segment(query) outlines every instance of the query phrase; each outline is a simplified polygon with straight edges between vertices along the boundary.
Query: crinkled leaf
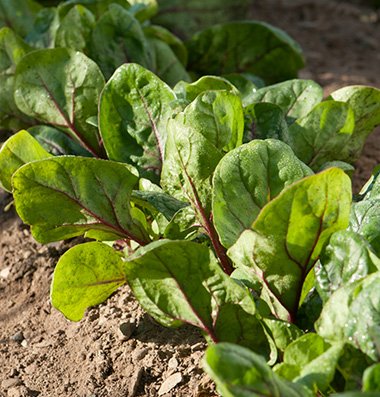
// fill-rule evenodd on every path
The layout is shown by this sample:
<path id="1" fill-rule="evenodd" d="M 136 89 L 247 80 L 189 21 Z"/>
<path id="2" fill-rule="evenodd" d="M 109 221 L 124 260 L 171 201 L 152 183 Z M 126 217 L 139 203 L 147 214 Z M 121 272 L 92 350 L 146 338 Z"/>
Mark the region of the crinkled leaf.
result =
<path id="1" fill-rule="evenodd" d="M 175 98 L 173 93 L 167 85 L 151 72 L 136 64 L 128 64 L 120 67 L 108 82 L 105 87 L 102 94 L 100 104 L 99 124 L 105 148 L 110 159 L 134 164 L 143 175 L 157 178 L 160 173 L 165 150 L 166 138 L 166 121 L 169 116 L 170 104 Z"/>
<path id="2" fill-rule="evenodd" d="M 16 105 L 13 98 L 14 86 L 14 76 L 16 65 L 26 54 L 32 50 L 20 37 L 8 27 L 5 27 L 0 30 L 0 84 L 1 88 L 0 95 L 0 128 L 14 131 L 31 124 L 34 121 L 28 117 L 19 110 Z"/>
<path id="3" fill-rule="evenodd" d="M 344 147 L 351 145 L 351 137 L 355 127 L 355 121 L 354 112 L 347 103 L 332 101 L 325 101 L 316 106 L 305 116 L 296 120 L 290 127 L 287 142 L 292 148 L 297 156 L 314 170 L 318 170 L 324 163 L 335 160 L 351 162 L 352 158 L 344 155 Z"/>
<path id="4" fill-rule="evenodd" d="M 175 327 L 185 322 L 199 328 L 214 341 L 226 341 L 238 343 L 255 349 L 265 355 L 269 353 L 268 341 L 261 324 L 255 315 L 255 305 L 248 291 L 234 282 L 223 272 L 214 256 L 208 247 L 188 241 L 180 241 L 160 240 L 140 249 L 133 255 L 127 258 L 126 266 L 126 276 L 134 294 L 147 312 L 163 325 Z"/>
<path id="5" fill-rule="evenodd" d="M 74 140 L 69 136 L 64 134 L 59 130 L 53 127 L 44 125 L 41 125 L 28 128 L 28 132 L 36 139 L 45 150 L 52 154 L 56 156 L 63 155 L 76 155 L 88 157 L 92 155 L 87 151 Z"/>
<path id="6" fill-rule="evenodd" d="M 0 5 L 0 27 L 6 26 L 9 27 L 19 34 L 19 35 L 24 36 L 32 29 L 36 16 L 37 12 L 41 9 L 41 5 L 36 2 L 32 0 L 9 0 L 5 1 L 2 1 Z"/>
<path id="7" fill-rule="evenodd" d="M 95 25 L 95 17 L 87 8 L 81 5 L 76 5 L 70 9 L 60 22 L 59 26 L 56 33 L 55 42 L 55 46 L 60 47 L 66 47 L 86 53 L 88 52 L 88 47 L 90 42 L 92 31 Z"/>
<path id="8" fill-rule="evenodd" d="M 254 139 L 263 139 L 272 138 L 287 142 L 288 140 L 288 128 L 283 111 L 279 106 L 271 103 L 266 103 L 256 103 L 249 105 L 244 108 L 245 118 L 245 128 L 244 141 L 248 142 Z"/>
<path id="9" fill-rule="evenodd" d="M 121 64 L 134 62 L 144 67 L 151 68 L 151 51 L 140 24 L 134 16 L 123 7 L 117 4 L 111 4 L 107 12 L 105 12 L 97 22 L 92 33 L 90 56 L 97 62 L 107 80 Z"/>
<path id="10" fill-rule="evenodd" d="M 174 88 L 174 91 L 177 97 L 185 103 L 188 104 L 193 101 L 201 94 L 207 91 L 218 91 L 223 90 L 228 91 L 234 93 L 238 95 L 239 93 L 234 85 L 224 78 L 216 76 L 203 76 L 193 83 L 189 83 L 184 81 L 179 82 Z"/>
<path id="11" fill-rule="evenodd" d="M 223 149 L 237 146 L 241 143 L 243 128 L 243 116 L 241 104 L 239 97 L 226 91 L 209 91 L 198 96 L 194 102 L 187 106 L 183 113 L 178 114 L 174 119 L 170 120 L 167 127 L 168 137 L 161 179 L 162 186 L 168 193 L 181 200 L 190 202 L 199 213 L 203 211 L 207 217 L 211 209 L 211 180 L 215 167 L 223 156 Z"/>
<path id="12" fill-rule="evenodd" d="M 342 150 L 343 154 L 353 162 L 358 158 L 368 136 L 380 122 L 380 89 L 372 87 L 362 86 L 350 86 L 337 90 L 330 95 L 336 101 L 346 102 L 353 109 L 355 117 L 355 127 L 354 132 L 350 141 L 350 145 Z"/>
<path id="13" fill-rule="evenodd" d="M 52 126 L 59 128 L 74 138 L 87 150 L 96 155 L 103 154 L 100 146 L 98 133 L 95 127 L 90 126 L 86 121 L 89 117 L 97 114 L 98 100 L 101 91 L 104 85 L 104 79 L 97 65 L 90 59 L 81 53 L 62 48 L 33 51 L 27 55 L 17 64 L 15 80 L 15 101 L 20 110 L 26 114 Z"/>
<path id="14" fill-rule="evenodd" d="M 312 171 L 297 158 L 286 144 L 276 140 L 268 140 L 264 141 L 256 140 L 241 146 L 225 155 L 216 168 L 213 181 L 213 215 L 214 223 L 223 245 L 229 247 L 235 243 L 241 233 L 246 229 L 250 228 L 262 208 L 282 191 L 285 187 L 306 176 L 311 175 Z"/>
<path id="15" fill-rule="evenodd" d="M 367 275 L 380 269 L 380 259 L 376 256 L 367 240 L 357 233 L 350 231 L 338 231 L 332 235 L 328 244 L 322 254 L 320 260 L 315 269 L 318 291 L 325 302 L 330 297 L 333 292 L 342 286 L 351 284 Z"/>
<path id="16" fill-rule="evenodd" d="M 380 210 L 380 202 L 377 198 L 372 200 L 369 196 L 368 199 L 353 204 L 351 212 L 350 223 L 350 230 L 359 234 L 365 238 L 375 251 L 378 256 L 380 255 L 380 216 L 379 218 Z"/>
<path id="17" fill-rule="evenodd" d="M 296 77 L 298 70 L 304 66 L 304 60 L 299 45 L 283 31 L 264 22 L 248 21 L 243 21 L 216 25 L 194 35 L 187 44 L 189 55 L 189 69 L 200 75 L 208 73 L 218 75 L 236 72 L 250 72 L 264 79 L 268 84 Z"/>
<path id="18" fill-rule="evenodd" d="M 243 232 L 235 244 L 230 248 L 229 253 L 237 267 L 242 264 L 254 267 L 259 276 L 264 282 L 264 289 L 268 292 L 267 301 L 272 304 L 275 312 L 284 307 L 294 321 L 299 304 L 304 281 L 307 275 L 317 261 L 323 247 L 334 232 L 347 227 L 351 200 L 351 186 L 350 179 L 339 169 L 332 168 L 321 173 L 307 177 L 293 184 L 286 188 L 263 208 L 253 224 L 252 229 Z M 285 316 L 281 311 L 280 317 Z"/>
<path id="19" fill-rule="evenodd" d="M 260 103 L 262 102 L 275 104 L 281 108 L 290 124 L 299 118 L 306 116 L 323 98 L 323 90 L 318 84 L 310 80 L 303 80 L 296 79 L 261 88 L 253 93 L 250 99 L 250 103 Z"/>
<path id="20" fill-rule="evenodd" d="M 10 192 L 12 191 L 11 178 L 15 171 L 26 163 L 33 161 L 47 158 L 52 156 L 26 131 L 22 130 L 8 139 L 0 148 L 0 186 L 4 189 Z"/>
<path id="21" fill-rule="evenodd" d="M 32 233 L 37 240 L 43 243 L 65 239 L 83 234 L 90 230 L 99 230 L 113 233 L 122 238 L 131 239 L 143 244 L 150 240 L 141 224 L 133 216 L 130 201 L 132 191 L 139 179 L 123 164 L 91 158 L 73 157 L 68 156 L 33 162 L 22 167 L 15 173 L 12 180 L 16 207 L 18 213 L 25 223 L 31 225 Z"/>
<path id="22" fill-rule="evenodd" d="M 84 315 L 86 309 L 101 303 L 107 299 L 110 295 L 126 282 L 123 262 L 119 254 L 112 248 L 104 244 L 96 242 L 91 242 L 76 246 L 65 252 L 58 262 L 55 269 L 51 289 L 51 295 L 52 305 L 64 314 L 66 318 L 72 321 L 80 321 Z"/>
<path id="23" fill-rule="evenodd" d="M 320 317 L 315 325 L 317 331 L 321 336 L 330 341 L 346 341 L 359 349 L 368 355 L 373 361 L 378 361 L 380 356 L 380 292 L 379 288 L 380 278 L 380 272 L 376 272 L 349 285 L 340 288 L 334 292 L 324 306 Z"/>
<path id="24" fill-rule="evenodd" d="M 227 343 L 218 343 L 220 344 L 210 346 L 206 352 L 204 366 L 206 371 L 216 383 L 219 391 L 225 397 L 274 397 L 310 397 L 314 394 L 307 389 L 300 385 L 294 384 L 282 379 L 275 374 L 267 364 L 263 358 L 254 352 L 243 347 Z"/>

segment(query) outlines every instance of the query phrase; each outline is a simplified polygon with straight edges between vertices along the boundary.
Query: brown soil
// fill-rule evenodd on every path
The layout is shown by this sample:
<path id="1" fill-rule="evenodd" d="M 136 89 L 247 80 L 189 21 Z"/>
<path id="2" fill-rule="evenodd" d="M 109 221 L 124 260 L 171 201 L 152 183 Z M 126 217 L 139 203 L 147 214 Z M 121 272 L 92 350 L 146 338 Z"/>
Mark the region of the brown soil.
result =
<path id="1" fill-rule="evenodd" d="M 3 209 L 10 197 L 0 193 L 0 397 L 62 397 L 175 396 L 216 396 L 213 385 L 202 371 L 200 361 L 206 344 L 197 331 L 187 327 L 177 330 L 163 329 L 143 312 L 126 287 L 121 289 L 104 304 L 91 310 L 80 323 L 70 323 L 49 304 L 49 287 L 54 266 L 59 256 L 74 243 L 58 243 L 42 246 L 33 240 L 27 227 L 23 226 L 12 210 L 4 213 Z M 338 2 L 318 0 L 257 0 L 252 8 L 252 18 L 267 21 L 285 30 L 304 47 L 308 67 L 301 73 L 301 77 L 312 78 L 324 86 L 326 94 L 340 87 L 352 84 L 367 84 L 380 87 L 380 75 L 378 65 L 380 61 L 380 13 L 342 1 Z M 380 128 L 369 138 L 355 175 L 355 187 L 357 191 L 370 174 L 373 167 L 380 162 Z M 121 327 L 127 335 L 123 335 Z"/>

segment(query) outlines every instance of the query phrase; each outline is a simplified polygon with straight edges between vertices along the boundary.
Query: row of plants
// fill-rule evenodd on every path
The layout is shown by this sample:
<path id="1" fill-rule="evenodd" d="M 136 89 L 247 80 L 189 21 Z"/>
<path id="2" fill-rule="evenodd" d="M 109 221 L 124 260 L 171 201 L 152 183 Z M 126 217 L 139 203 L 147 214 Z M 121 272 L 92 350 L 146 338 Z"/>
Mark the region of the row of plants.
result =
<path id="1" fill-rule="evenodd" d="M 144 309 L 163 326 L 177 327 L 185 323 L 198 327 L 210 343 L 205 358 L 205 367 L 223 396 L 252 396 L 375 395 L 380 391 L 379 343 L 380 181 L 377 168 L 361 193 L 353 197 L 350 176 L 367 137 L 380 122 L 380 89 L 355 85 L 341 89 L 324 99 L 321 86 L 310 80 L 292 79 L 304 62 L 298 45 L 280 30 L 259 22 L 228 23 L 206 29 L 184 43 L 167 31 L 153 43 L 147 32 L 164 30 L 136 16 L 150 14 L 150 4 L 109 5 L 93 8 L 70 1 L 44 12 L 58 14 L 47 48 L 37 49 L 26 33 L 21 36 L 8 27 L 0 30 L 0 62 L 8 107 L 2 109 L 2 129 L 15 132 L 0 149 L 0 184 L 13 195 L 16 209 L 38 242 L 47 243 L 82 236 L 95 240 L 74 246 L 61 257 L 55 269 L 51 291 L 52 304 L 70 320 L 79 321 L 89 307 L 100 304 L 126 282 Z M 88 45 L 80 47 L 57 40 L 71 12 L 69 30 L 86 31 Z M 103 48 L 126 48 L 128 63 L 116 57 L 102 64 L 106 51 L 92 52 L 93 44 L 102 42 Z M 163 68 L 130 56 L 142 42 Z M 125 21 L 134 21 L 127 33 L 113 28 L 114 18 L 125 15 L 119 26 L 126 27 Z M 74 15 L 91 15 L 95 22 L 89 30 L 81 18 L 76 26 Z M 172 57 L 182 73 L 172 73 Z"/>

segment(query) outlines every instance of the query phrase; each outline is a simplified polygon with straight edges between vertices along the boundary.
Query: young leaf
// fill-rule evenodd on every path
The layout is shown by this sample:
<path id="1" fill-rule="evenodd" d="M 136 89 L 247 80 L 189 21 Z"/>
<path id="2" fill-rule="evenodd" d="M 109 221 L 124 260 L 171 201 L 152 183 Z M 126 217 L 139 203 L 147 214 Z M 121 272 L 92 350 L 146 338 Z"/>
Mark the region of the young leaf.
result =
<path id="1" fill-rule="evenodd" d="M 374 87 L 358 86 L 350 86 L 337 90 L 330 95 L 336 101 L 346 102 L 353 109 L 355 117 L 355 128 L 350 144 L 347 148 L 344 148 L 344 153 L 353 163 L 359 156 L 366 140 L 366 139 L 376 126 L 380 124 L 380 90 Z"/>
<path id="2" fill-rule="evenodd" d="M 32 127 L 28 128 L 28 132 L 36 139 L 45 150 L 52 154 L 56 156 L 63 155 L 75 155 L 89 157 L 93 156 L 68 135 L 62 134 L 62 131 L 50 126 L 42 125 Z"/>
<path id="3" fill-rule="evenodd" d="M 378 363 L 369 367 L 364 371 L 363 378 L 363 391 L 369 392 L 370 391 L 376 392 L 380 392 L 380 364 Z"/>
<path id="4" fill-rule="evenodd" d="M 248 142 L 254 139 L 263 139 L 272 138 L 287 142 L 289 141 L 288 132 L 288 128 L 283 111 L 278 105 L 263 102 L 261 103 L 256 103 L 249 105 L 244 108 L 245 120 L 245 127 L 244 142 Z"/>
<path id="5" fill-rule="evenodd" d="M 92 31 L 95 25 L 95 17 L 87 8 L 81 5 L 76 5 L 70 9 L 66 15 L 61 20 L 55 36 L 55 46 L 60 47 L 65 47 L 80 51 L 87 53 L 91 37 Z"/>
<path id="6" fill-rule="evenodd" d="M 314 394 L 309 390 L 300 385 L 294 384 L 278 377 L 270 368 L 262 357 L 253 352 L 243 347 L 227 343 L 219 343 L 208 348 L 206 352 L 204 364 L 205 370 L 216 383 L 221 394 L 225 397 L 274 397 L 310 397 Z"/>
<path id="7" fill-rule="evenodd" d="M 298 70 L 304 66 L 304 60 L 299 45 L 281 30 L 263 22 L 249 21 L 244 21 L 216 25 L 197 34 L 187 43 L 189 54 L 189 69 L 200 75 L 205 74 L 221 75 L 236 72 L 250 72 L 262 78 L 269 84 L 295 77 Z"/>
<path id="8" fill-rule="evenodd" d="M 138 178 L 123 164 L 91 158 L 71 157 L 67 156 L 38 161 L 25 165 L 14 174 L 12 181 L 16 206 L 18 213 L 25 223 L 31 225 L 32 233 L 37 240 L 43 243 L 65 239 L 80 235 L 92 230 L 98 230 L 112 233 L 120 238 L 131 239 L 141 244 L 147 243 L 149 238 L 141 223 L 134 217 L 129 203 L 133 189 L 138 182 Z"/>
<path id="9" fill-rule="evenodd" d="M 255 92 L 253 92 L 249 102 L 253 104 L 262 102 L 275 104 L 280 107 L 283 111 L 289 124 L 293 123 L 297 119 L 306 116 L 323 98 L 323 90 L 318 84 L 310 80 L 303 80 L 296 79 L 283 82 L 277 84 L 261 88 Z"/>
<path id="10" fill-rule="evenodd" d="M 229 278 L 221 269 L 211 251 L 206 246 L 188 241 L 179 241 L 161 240 L 150 244 L 140 249 L 132 256 L 128 257 L 125 265 L 127 278 L 134 294 L 147 312 L 163 325 L 175 327 L 185 322 L 199 328 L 215 342 L 222 341 L 228 341 L 238 343 L 253 348 L 267 356 L 269 352 L 268 341 L 261 324 L 255 315 L 255 305 L 248 291 Z"/>
<path id="11" fill-rule="evenodd" d="M 12 191 L 11 178 L 15 171 L 23 165 L 32 161 L 48 158 L 52 156 L 26 131 L 22 130 L 8 139 L 0 148 L 0 187 L 10 192 Z"/>
<path id="12" fill-rule="evenodd" d="M 137 166 L 142 175 L 146 175 L 153 177 L 159 175 L 164 157 L 166 138 L 166 131 L 165 124 L 169 116 L 170 104 L 175 98 L 173 93 L 169 87 L 151 72 L 136 64 L 128 64 L 120 67 L 108 82 L 103 91 L 100 102 L 99 125 L 105 148 L 110 159 L 131 163 Z"/>
<path id="13" fill-rule="evenodd" d="M 343 152 L 345 147 L 351 146 L 351 137 L 355 127 L 355 120 L 354 113 L 350 106 L 343 102 L 329 101 L 325 101 L 316 106 L 304 117 L 296 120 L 289 128 L 288 140 L 287 142 L 292 148 L 297 156 L 314 170 L 317 171 L 324 163 L 335 160 L 351 162 L 353 158 L 346 156 Z"/>
<path id="14" fill-rule="evenodd" d="M 380 292 L 378 287 L 380 280 L 380 272 L 376 272 L 349 285 L 340 288 L 332 294 L 330 298 L 324 306 L 320 317 L 315 325 L 317 333 L 329 341 L 335 341 L 339 342 L 344 341 L 351 344 L 366 354 L 374 361 L 378 361 L 380 356 L 380 329 L 379 325 L 380 311 Z"/>
<path id="15" fill-rule="evenodd" d="M 92 34 L 90 52 L 91 56 L 97 63 L 107 79 L 111 77 L 115 70 L 122 64 L 134 62 L 146 68 L 151 68 L 152 63 L 150 49 L 143 32 L 141 25 L 130 12 L 120 5 L 116 4 L 111 4 L 108 11 L 103 14 L 96 24 Z"/>
<path id="16" fill-rule="evenodd" d="M 311 175 L 312 171 L 297 158 L 286 144 L 276 140 L 269 140 L 263 141 L 255 140 L 228 153 L 220 162 L 215 170 L 213 182 L 212 211 L 215 226 L 223 245 L 228 248 L 233 245 L 244 230 L 250 228 L 262 208 L 282 191 L 285 187 L 306 176 Z"/>
<path id="17" fill-rule="evenodd" d="M 274 311 L 281 310 L 281 306 L 287 310 L 289 317 L 283 319 L 294 321 L 300 301 L 303 284 L 307 275 L 317 261 L 323 247 L 334 232 L 347 227 L 351 200 L 351 186 L 350 179 L 339 169 L 333 168 L 318 174 L 313 175 L 295 183 L 286 188 L 263 208 L 253 224 L 252 229 L 244 232 L 230 249 L 229 253 L 237 266 L 241 264 L 253 266 L 262 280 L 269 299 L 268 303 L 272 302 Z"/>
<path id="18" fill-rule="evenodd" d="M 56 266 L 54 273 L 51 289 L 51 295 L 52 305 L 64 314 L 66 318 L 72 321 L 81 321 L 86 309 L 101 303 L 107 299 L 110 295 L 126 282 L 123 262 L 119 254 L 112 248 L 104 244 L 96 242 L 91 242 L 78 245 L 70 249 L 61 257 Z"/>
<path id="19" fill-rule="evenodd" d="M 35 51 L 28 54 L 17 64 L 15 80 L 15 100 L 16 104 L 22 112 L 43 122 L 57 127 L 74 138 L 87 150 L 97 157 L 103 153 L 99 141 L 97 130 L 85 121 L 90 117 L 97 114 L 97 106 L 100 93 L 104 85 L 104 79 L 96 64 L 90 59 L 81 53 L 62 48 Z"/>
<path id="20" fill-rule="evenodd" d="M 181 81 L 175 85 L 174 90 L 177 97 L 182 100 L 187 104 L 188 104 L 195 100 L 197 96 L 207 91 L 219 91 L 221 90 L 228 91 L 237 95 L 240 95 L 236 88 L 229 81 L 224 78 L 216 76 L 204 76 L 192 83 Z"/>
<path id="21" fill-rule="evenodd" d="M 316 265 L 315 272 L 319 295 L 325 301 L 330 297 L 333 292 L 342 286 L 350 284 L 380 269 L 380 259 L 376 256 L 367 240 L 360 235 L 351 231 L 338 231 L 332 235 L 328 244 L 321 255 L 320 262 Z"/>

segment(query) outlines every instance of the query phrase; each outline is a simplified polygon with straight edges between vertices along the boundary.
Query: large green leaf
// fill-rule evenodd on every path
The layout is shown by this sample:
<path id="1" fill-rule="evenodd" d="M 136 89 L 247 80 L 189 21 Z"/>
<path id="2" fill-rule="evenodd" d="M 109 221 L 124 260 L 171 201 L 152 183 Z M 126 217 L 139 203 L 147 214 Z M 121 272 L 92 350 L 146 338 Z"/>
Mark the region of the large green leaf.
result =
<path id="1" fill-rule="evenodd" d="M 351 139 L 355 126 L 355 122 L 354 111 L 346 103 L 334 101 L 325 101 L 316 106 L 305 116 L 296 120 L 289 128 L 288 143 L 292 148 L 298 157 L 312 168 L 317 171 L 324 163 L 337 160 L 352 162 L 352 158 L 346 157 L 344 148 L 351 146 Z"/>
<path id="2" fill-rule="evenodd" d="M 266 300 L 273 306 L 273 310 L 286 319 L 294 322 L 300 301 L 304 281 L 309 272 L 318 260 L 322 249 L 334 231 L 347 228 L 351 201 L 351 185 L 349 177 L 341 170 L 336 168 L 332 168 L 318 174 L 307 177 L 293 184 L 286 188 L 263 208 L 250 229 L 242 233 L 240 237 L 230 250 L 230 254 L 236 266 L 240 264 L 253 266 L 264 284 L 264 290 L 267 294 Z"/>
<path id="3" fill-rule="evenodd" d="M 243 129 L 243 114 L 240 98 L 234 94 L 226 91 L 209 91 L 200 95 L 181 113 L 168 122 L 168 140 L 165 155 L 165 161 L 163 167 L 161 181 L 163 188 L 179 199 L 190 202 L 199 213 L 204 211 L 207 218 L 211 209 L 211 181 L 214 170 L 223 155 L 223 149 L 227 150 L 233 147 L 237 147 L 241 144 Z"/>
<path id="4" fill-rule="evenodd" d="M 55 46 L 60 47 L 66 47 L 86 53 L 88 53 L 88 48 L 90 41 L 92 31 L 95 25 L 95 17 L 87 8 L 81 5 L 76 5 L 69 10 L 68 12 L 61 20 L 55 36 Z"/>
<path id="5" fill-rule="evenodd" d="M 96 61 L 107 79 L 112 75 L 115 70 L 122 64 L 134 62 L 139 64 L 144 67 L 150 68 L 152 64 L 151 55 L 151 51 L 140 24 L 134 16 L 123 7 L 117 4 L 113 4 L 109 6 L 109 10 L 103 14 L 96 24 L 92 34 L 90 55 Z"/>
<path id="6" fill-rule="evenodd" d="M 249 103 L 260 103 L 262 102 L 276 104 L 282 109 L 287 119 L 290 124 L 299 118 L 306 116 L 323 98 L 323 90 L 318 84 L 310 80 L 303 80 L 296 79 L 283 82 L 277 84 L 261 88 L 252 94 Z"/>
<path id="7" fill-rule="evenodd" d="M 0 128 L 14 131 L 27 126 L 33 123 L 33 120 L 28 117 L 19 110 L 16 105 L 13 98 L 14 88 L 14 75 L 17 63 L 29 52 L 32 50 L 16 33 L 9 28 L 5 27 L 0 30 L 0 84 L 1 88 L 0 95 Z"/>
<path id="8" fill-rule="evenodd" d="M 0 5 L 0 27 L 6 26 L 11 28 L 20 35 L 24 36 L 31 30 L 34 23 L 37 12 L 41 9 L 41 5 L 36 2 L 32 0 L 1 0 Z"/>
<path id="9" fill-rule="evenodd" d="M 22 130 L 8 139 L 0 148 L 0 186 L 4 189 L 10 192 L 12 191 L 11 178 L 15 171 L 23 165 L 32 161 L 44 159 L 52 156 L 51 155 L 26 131 Z"/>
<path id="10" fill-rule="evenodd" d="M 340 288 L 332 294 L 330 298 L 324 306 L 320 317 L 315 325 L 318 333 L 323 337 L 329 341 L 345 341 L 351 344 L 366 354 L 374 361 L 378 361 L 380 357 L 380 329 L 379 325 L 380 317 L 380 292 L 379 288 L 380 278 L 380 272 L 376 272 L 349 285 Z"/>
<path id="11" fill-rule="evenodd" d="M 205 74 L 221 75 L 236 72 L 250 72 L 264 79 L 268 84 L 296 77 L 297 71 L 304 66 L 304 62 L 301 50 L 297 43 L 290 38 L 286 33 L 263 22 L 248 21 L 216 25 L 197 34 L 187 43 L 189 54 L 189 69 L 200 75 Z"/>
<path id="12" fill-rule="evenodd" d="M 91 242 L 75 246 L 67 251 L 60 259 L 57 264 L 54 273 L 51 289 L 51 295 L 52 305 L 59 310 L 71 321 L 77 321 L 81 320 L 87 308 L 94 306 L 103 302 L 115 291 L 126 282 L 123 262 L 119 254 L 112 248 L 104 244 L 96 242 Z"/>
<path id="13" fill-rule="evenodd" d="M 109 159 L 131 163 L 137 166 L 141 173 L 153 177 L 159 176 L 165 154 L 166 134 L 166 122 L 169 116 L 170 104 L 175 98 L 171 89 L 155 75 L 138 64 L 128 64 L 120 67 L 108 82 L 103 91 L 100 102 L 99 126 Z"/>
<path id="14" fill-rule="evenodd" d="M 261 356 L 243 347 L 227 343 L 219 343 L 208 348 L 206 352 L 204 366 L 206 371 L 216 383 L 219 390 L 223 397 L 310 397 L 314 394 L 303 386 L 292 383 L 280 378 L 274 373 Z"/>
<path id="15" fill-rule="evenodd" d="M 13 176 L 14 197 L 18 213 L 25 223 L 31 225 L 32 233 L 37 240 L 44 243 L 68 238 L 84 234 L 89 231 L 96 230 L 113 233 L 116 238 L 132 239 L 141 244 L 148 243 L 149 239 L 140 222 L 135 217 L 129 201 L 133 190 L 139 179 L 123 164 L 98 159 L 66 156 L 54 158 L 30 163 L 20 168 Z"/>
<path id="16" fill-rule="evenodd" d="M 346 157 L 354 161 L 359 157 L 367 137 L 377 125 L 380 125 L 380 89 L 364 86 L 350 86 L 337 90 L 330 95 L 336 101 L 346 102 L 353 109 L 355 117 L 355 127 L 353 135 L 349 145 L 343 151 Z"/>
<path id="17" fill-rule="evenodd" d="M 241 146 L 227 154 L 219 163 L 214 173 L 213 186 L 212 208 L 214 223 L 223 245 L 228 248 L 233 245 L 244 230 L 250 228 L 262 208 L 282 191 L 285 187 L 302 178 L 312 174 L 311 170 L 300 161 L 286 144 L 276 140 L 256 140 Z"/>
<path id="18" fill-rule="evenodd" d="M 325 302 L 331 294 L 341 286 L 348 285 L 380 269 L 380 259 L 376 256 L 367 240 L 360 235 L 351 231 L 339 231 L 333 234 L 329 242 L 321 256 L 320 261 L 316 267 L 316 278 L 319 294 Z"/>
<path id="19" fill-rule="evenodd" d="M 85 120 L 97 114 L 98 100 L 101 91 L 104 85 L 104 79 L 97 65 L 90 59 L 81 53 L 62 48 L 33 51 L 27 55 L 17 64 L 15 80 L 15 100 L 16 104 L 22 112 L 43 122 L 56 127 L 75 138 L 83 147 L 94 155 L 99 156 L 103 154 L 98 133 L 95 127 L 89 125 Z"/>
<path id="20" fill-rule="evenodd" d="M 160 240 L 140 249 L 132 256 L 128 257 L 125 265 L 127 278 L 134 294 L 146 311 L 163 325 L 175 327 L 184 323 L 188 323 L 199 328 L 215 342 L 226 341 L 238 343 L 252 348 L 267 356 L 269 352 L 268 341 L 261 324 L 255 314 L 256 310 L 254 302 L 247 289 L 240 286 L 236 283 L 221 270 L 216 259 L 208 247 L 188 241 L 180 241 Z"/>

